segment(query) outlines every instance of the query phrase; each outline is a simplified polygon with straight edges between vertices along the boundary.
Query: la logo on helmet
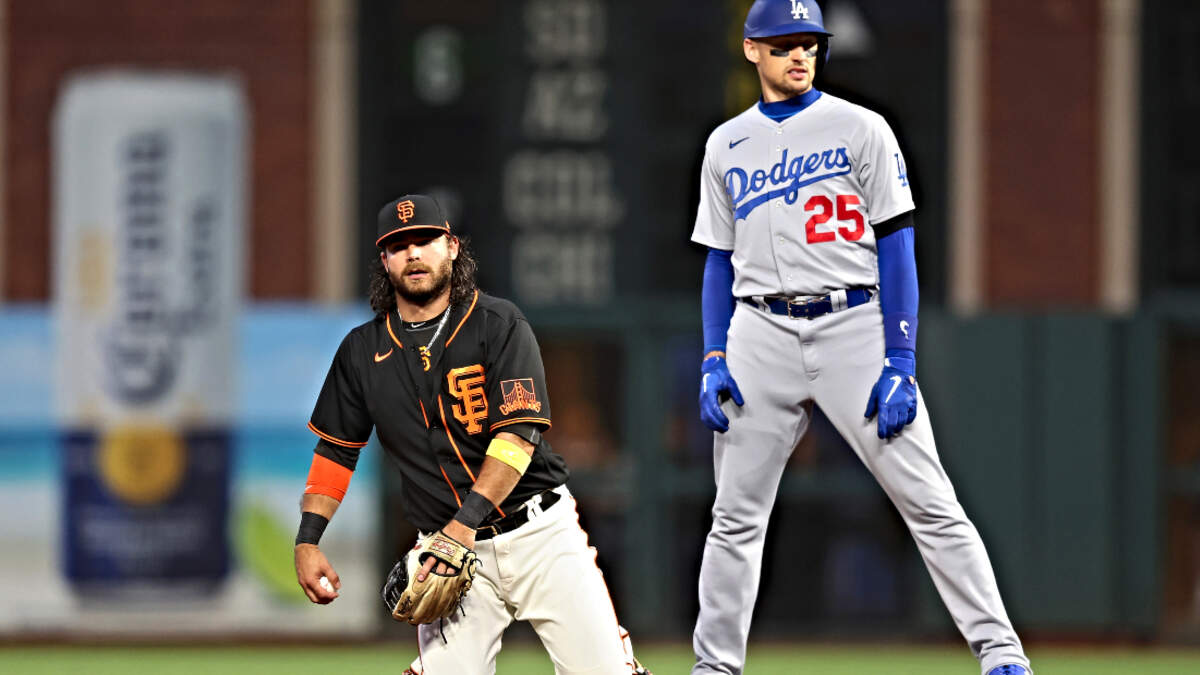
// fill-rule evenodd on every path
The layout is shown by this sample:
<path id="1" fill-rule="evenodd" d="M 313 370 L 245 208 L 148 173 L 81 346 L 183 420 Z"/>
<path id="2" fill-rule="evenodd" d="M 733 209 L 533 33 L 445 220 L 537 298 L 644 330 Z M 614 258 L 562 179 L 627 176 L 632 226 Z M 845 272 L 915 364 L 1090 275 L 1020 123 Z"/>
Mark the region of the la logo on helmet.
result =
<path id="1" fill-rule="evenodd" d="M 809 18 L 809 10 L 798 0 L 791 0 L 792 9 L 791 12 L 794 19 L 799 20 L 803 19 L 807 21 Z"/>

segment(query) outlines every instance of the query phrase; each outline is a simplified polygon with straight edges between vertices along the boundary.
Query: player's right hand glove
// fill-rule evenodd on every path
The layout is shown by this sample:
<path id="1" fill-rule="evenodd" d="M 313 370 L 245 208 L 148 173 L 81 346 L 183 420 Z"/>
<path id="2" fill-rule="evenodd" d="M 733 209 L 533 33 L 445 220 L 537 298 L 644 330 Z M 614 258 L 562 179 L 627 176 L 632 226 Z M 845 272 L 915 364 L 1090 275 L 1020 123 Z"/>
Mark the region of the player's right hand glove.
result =
<path id="1" fill-rule="evenodd" d="M 703 360 L 701 367 L 702 376 L 699 403 L 701 421 L 711 430 L 722 433 L 729 429 L 729 420 L 720 407 L 721 401 L 730 397 L 739 406 L 743 405 L 744 401 L 736 383 L 732 377 L 723 354 L 719 353 Z"/>
<path id="2" fill-rule="evenodd" d="M 382 597 L 394 619 L 416 625 L 433 622 L 451 616 L 461 603 L 472 584 L 478 563 L 475 552 L 439 531 L 419 541 L 391 570 L 382 590 Z M 417 574 L 428 557 L 433 557 L 453 568 L 446 574 L 438 574 L 436 568 L 430 571 L 424 581 L 417 581 Z"/>
<path id="3" fill-rule="evenodd" d="M 871 391 L 864 416 L 869 419 L 878 413 L 877 434 L 880 439 L 890 438 L 900 433 L 903 427 L 915 420 L 917 409 L 917 402 L 915 372 L 915 358 L 890 356 L 884 359 L 884 367 L 880 376 Z"/>

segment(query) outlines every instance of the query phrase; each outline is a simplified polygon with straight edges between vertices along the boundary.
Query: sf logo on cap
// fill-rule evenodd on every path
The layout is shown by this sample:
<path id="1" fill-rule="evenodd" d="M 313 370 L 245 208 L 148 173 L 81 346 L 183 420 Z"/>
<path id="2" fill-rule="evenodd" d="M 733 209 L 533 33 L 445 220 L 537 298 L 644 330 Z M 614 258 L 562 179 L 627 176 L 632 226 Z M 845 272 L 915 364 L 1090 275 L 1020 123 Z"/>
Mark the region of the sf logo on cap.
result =
<path id="1" fill-rule="evenodd" d="M 403 222 L 407 223 L 414 215 L 414 204 L 410 199 L 397 203 L 398 218 Z"/>

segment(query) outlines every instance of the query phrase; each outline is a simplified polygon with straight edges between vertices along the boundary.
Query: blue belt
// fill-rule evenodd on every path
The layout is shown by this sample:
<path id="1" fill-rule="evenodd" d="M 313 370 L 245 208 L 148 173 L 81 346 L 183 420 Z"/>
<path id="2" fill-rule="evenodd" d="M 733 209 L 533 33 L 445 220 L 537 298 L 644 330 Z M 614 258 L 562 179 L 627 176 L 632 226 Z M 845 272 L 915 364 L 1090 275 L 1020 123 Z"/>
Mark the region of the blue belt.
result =
<path id="1" fill-rule="evenodd" d="M 826 295 L 797 300 L 789 297 L 769 296 L 755 296 L 738 298 L 742 302 L 777 315 L 798 318 L 813 319 L 822 315 L 858 306 L 868 302 L 874 294 L 874 290 L 867 288 L 855 288 L 836 291 Z"/>

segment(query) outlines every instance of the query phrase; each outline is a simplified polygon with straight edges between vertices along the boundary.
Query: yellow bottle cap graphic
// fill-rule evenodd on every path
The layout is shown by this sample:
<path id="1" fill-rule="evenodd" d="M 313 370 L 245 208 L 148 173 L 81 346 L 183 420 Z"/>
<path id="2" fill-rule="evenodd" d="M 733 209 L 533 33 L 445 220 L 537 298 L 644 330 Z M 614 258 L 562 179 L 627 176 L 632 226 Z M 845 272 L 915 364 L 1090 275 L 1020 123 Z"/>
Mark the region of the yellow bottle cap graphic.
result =
<path id="1" fill-rule="evenodd" d="M 98 457 L 99 473 L 105 487 L 121 500 L 132 505 L 145 506 L 160 503 L 175 494 L 186 469 L 186 452 L 179 434 L 164 427 L 139 427 L 127 426 L 113 429 L 104 435 Z"/>

